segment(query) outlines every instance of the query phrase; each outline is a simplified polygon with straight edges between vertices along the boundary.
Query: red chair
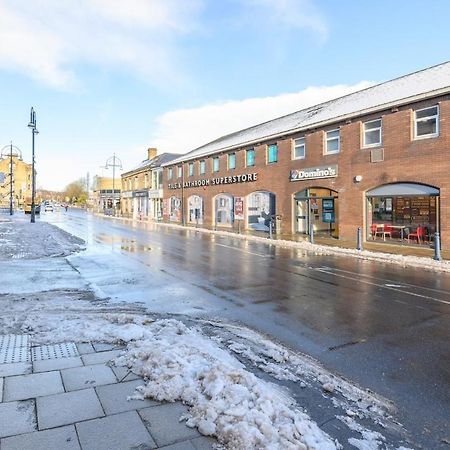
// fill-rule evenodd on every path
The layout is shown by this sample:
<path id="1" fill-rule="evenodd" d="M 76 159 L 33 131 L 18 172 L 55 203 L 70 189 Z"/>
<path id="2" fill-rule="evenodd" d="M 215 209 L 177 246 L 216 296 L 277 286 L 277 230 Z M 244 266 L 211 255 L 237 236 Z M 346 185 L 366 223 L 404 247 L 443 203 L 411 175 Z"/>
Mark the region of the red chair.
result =
<path id="1" fill-rule="evenodd" d="M 392 238 L 392 234 L 394 230 L 391 225 L 384 225 L 383 230 L 383 238 L 385 241 L 386 236 L 389 236 L 389 238 Z"/>
<path id="2" fill-rule="evenodd" d="M 377 228 L 378 228 L 377 224 L 371 224 L 371 231 L 372 239 L 375 240 L 377 232 Z"/>
<path id="3" fill-rule="evenodd" d="M 415 240 L 416 238 L 419 245 L 420 244 L 422 239 L 423 242 L 425 235 L 425 228 L 421 226 L 418 226 L 415 233 L 409 233 L 408 236 L 408 243 L 409 243 L 411 238 Z"/>

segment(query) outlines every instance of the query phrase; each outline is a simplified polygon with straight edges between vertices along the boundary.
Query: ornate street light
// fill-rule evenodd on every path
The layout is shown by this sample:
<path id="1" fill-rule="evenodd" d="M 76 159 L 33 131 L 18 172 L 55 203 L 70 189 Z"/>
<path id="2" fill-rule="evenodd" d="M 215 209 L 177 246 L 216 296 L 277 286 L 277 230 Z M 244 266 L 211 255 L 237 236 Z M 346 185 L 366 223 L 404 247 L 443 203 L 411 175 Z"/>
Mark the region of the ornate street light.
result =
<path id="1" fill-rule="evenodd" d="M 20 159 L 22 159 L 22 155 L 20 150 L 15 146 L 13 146 L 11 141 L 10 145 L 3 147 L 1 151 L 0 156 L 2 158 L 9 155 L 10 163 L 9 173 L 10 181 L 9 179 L 10 193 L 10 215 L 13 215 L 13 202 L 14 188 L 13 165 L 13 156 L 17 156 Z"/>
<path id="2" fill-rule="evenodd" d="M 115 216 L 116 208 L 116 203 L 115 182 L 115 170 L 116 166 L 120 170 L 122 170 L 122 163 L 120 159 L 113 152 L 113 156 L 108 158 L 107 160 L 104 168 L 107 169 L 112 168 L 113 170 L 113 184 L 112 188 L 113 208 L 113 216 Z"/>
<path id="3" fill-rule="evenodd" d="M 31 223 L 35 223 L 35 150 L 34 146 L 35 140 L 35 135 L 39 133 L 36 127 L 36 114 L 32 106 L 30 114 L 30 121 L 28 125 L 32 132 L 32 192 L 31 215 Z"/>

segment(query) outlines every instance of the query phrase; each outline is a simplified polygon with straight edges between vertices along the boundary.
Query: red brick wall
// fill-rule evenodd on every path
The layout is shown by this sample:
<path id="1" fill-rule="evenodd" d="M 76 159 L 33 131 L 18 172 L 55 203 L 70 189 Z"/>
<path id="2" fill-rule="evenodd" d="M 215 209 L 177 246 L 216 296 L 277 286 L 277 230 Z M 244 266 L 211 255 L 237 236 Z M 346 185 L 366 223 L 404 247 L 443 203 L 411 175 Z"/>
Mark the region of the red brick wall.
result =
<path id="1" fill-rule="evenodd" d="M 186 215 L 187 199 L 190 195 L 201 195 L 204 199 L 204 225 L 213 226 L 213 199 L 219 192 L 244 197 L 257 190 L 266 190 L 276 194 L 276 213 L 282 215 L 282 233 L 293 233 L 293 194 L 306 188 L 321 187 L 337 191 L 339 199 L 338 222 L 340 239 L 355 239 L 357 227 L 365 227 L 365 192 L 380 185 L 397 182 L 408 182 L 428 184 L 440 188 L 440 223 L 443 248 L 450 248 L 450 96 L 440 98 L 405 106 L 341 123 L 336 123 L 328 127 L 285 137 L 278 140 L 278 163 L 266 164 L 266 147 L 276 141 L 268 141 L 255 147 L 255 167 L 245 168 L 245 151 L 248 147 L 233 150 L 236 154 L 236 169 L 227 170 L 227 153 L 213 156 L 220 156 L 220 171 L 212 174 L 212 156 L 196 159 L 193 178 L 188 176 L 188 163 L 184 163 L 184 181 L 232 176 L 239 174 L 258 172 L 258 182 L 228 184 L 184 189 Z M 413 110 L 438 104 L 440 108 L 440 133 L 438 138 L 413 140 L 412 126 Z M 362 121 L 383 118 L 382 145 L 385 161 L 377 163 L 370 163 L 370 149 L 362 148 Z M 334 178 L 290 182 L 289 177 L 291 169 L 309 168 L 329 164 L 338 164 L 338 176 Z M 340 154 L 324 155 L 324 138 L 325 132 L 340 127 Z M 292 160 L 292 138 L 306 136 L 306 158 L 301 160 Z M 167 167 L 164 171 L 164 197 L 181 196 L 181 189 L 168 190 L 168 183 L 178 182 L 176 165 L 173 167 L 174 178 L 167 181 Z M 206 174 L 198 176 L 198 163 L 200 159 L 206 159 Z M 357 183 L 353 180 L 356 175 L 362 176 L 362 181 Z"/>

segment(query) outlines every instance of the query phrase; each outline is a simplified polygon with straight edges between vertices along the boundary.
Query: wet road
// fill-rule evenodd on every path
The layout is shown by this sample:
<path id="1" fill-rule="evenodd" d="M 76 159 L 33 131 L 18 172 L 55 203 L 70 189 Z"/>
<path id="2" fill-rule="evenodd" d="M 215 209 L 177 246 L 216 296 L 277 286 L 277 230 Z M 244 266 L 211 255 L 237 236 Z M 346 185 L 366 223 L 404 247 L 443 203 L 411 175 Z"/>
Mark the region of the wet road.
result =
<path id="1" fill-rule="evenodd" d="M 312 255 L 296 249 L 284 249 L 186 230 L 93 217 L 80 211 L 42 214 L 42 218 L 88 241 L 87 251 L 71 259 L 78 270 L 107 295 L 118 300 L 141 301 L 153 311 L 175 313 L 206 317 L 220 317 L 241 322 L 267 334 L 297 350 L 315 357 L 328 368 L 394 401 L 399 410 L 399 419 L 414 436 L 414 441 L 426 448 L 450 448 L 444 441 L 450 441 L 450 275 L 342 257 Z"/>

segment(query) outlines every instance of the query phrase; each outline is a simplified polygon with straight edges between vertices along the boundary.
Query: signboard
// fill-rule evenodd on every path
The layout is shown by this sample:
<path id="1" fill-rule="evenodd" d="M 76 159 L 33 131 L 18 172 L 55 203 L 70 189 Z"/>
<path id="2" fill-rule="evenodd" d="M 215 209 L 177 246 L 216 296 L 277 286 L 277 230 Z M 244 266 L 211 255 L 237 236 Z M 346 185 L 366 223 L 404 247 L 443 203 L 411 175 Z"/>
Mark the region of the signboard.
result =
<path id="1" fill-rule="evenodd" d="M 335 223 L 335 219 L 334 198 L 329 198 L 331 199 L 322 199 L 322 222 L 327 223 Z"/>
<path id="2" fill-rule="evenodd" d="M 148 191 L 134 191 L 133 190 L 132 195 L 134 198 L 141 197 L 148 197 Z"/>
<path id="3" fill-rule="evenodd" d="M 244 220 L 244 199 L 241 197 L 234 197 L 234 219 L 237 220 Z"/>
<path id="4" fill-rule="evenodd" d="M 230 176 L 220 177 L 209 179 L 202 179 L 198 180 L 174 183 L 169 183 L 168 186 L 169 189 L 176 189 L 197 187 L 216 186 L 214 185 L 231 184 L 240 183 L 253 182 L 257 181 L 258 175 L 257 171 L 254 173 L 242 174 Z"/>
<path id="5" fill-rule="evenodd" d="M 169 199 L 163 199 L 163 216 L 168 216 L 169 214 Z"/>
<path id="6" fill-rule="evenodd" d="M 318 179 L 336 177 L 338 174 L 338 165 L 330 165 L 328 166 L 319 166 L 311 168 L 299 169 L 295 169 L 291 170 L 290 175 L 290 181 L 297 181 L 311 179 Z"/>

